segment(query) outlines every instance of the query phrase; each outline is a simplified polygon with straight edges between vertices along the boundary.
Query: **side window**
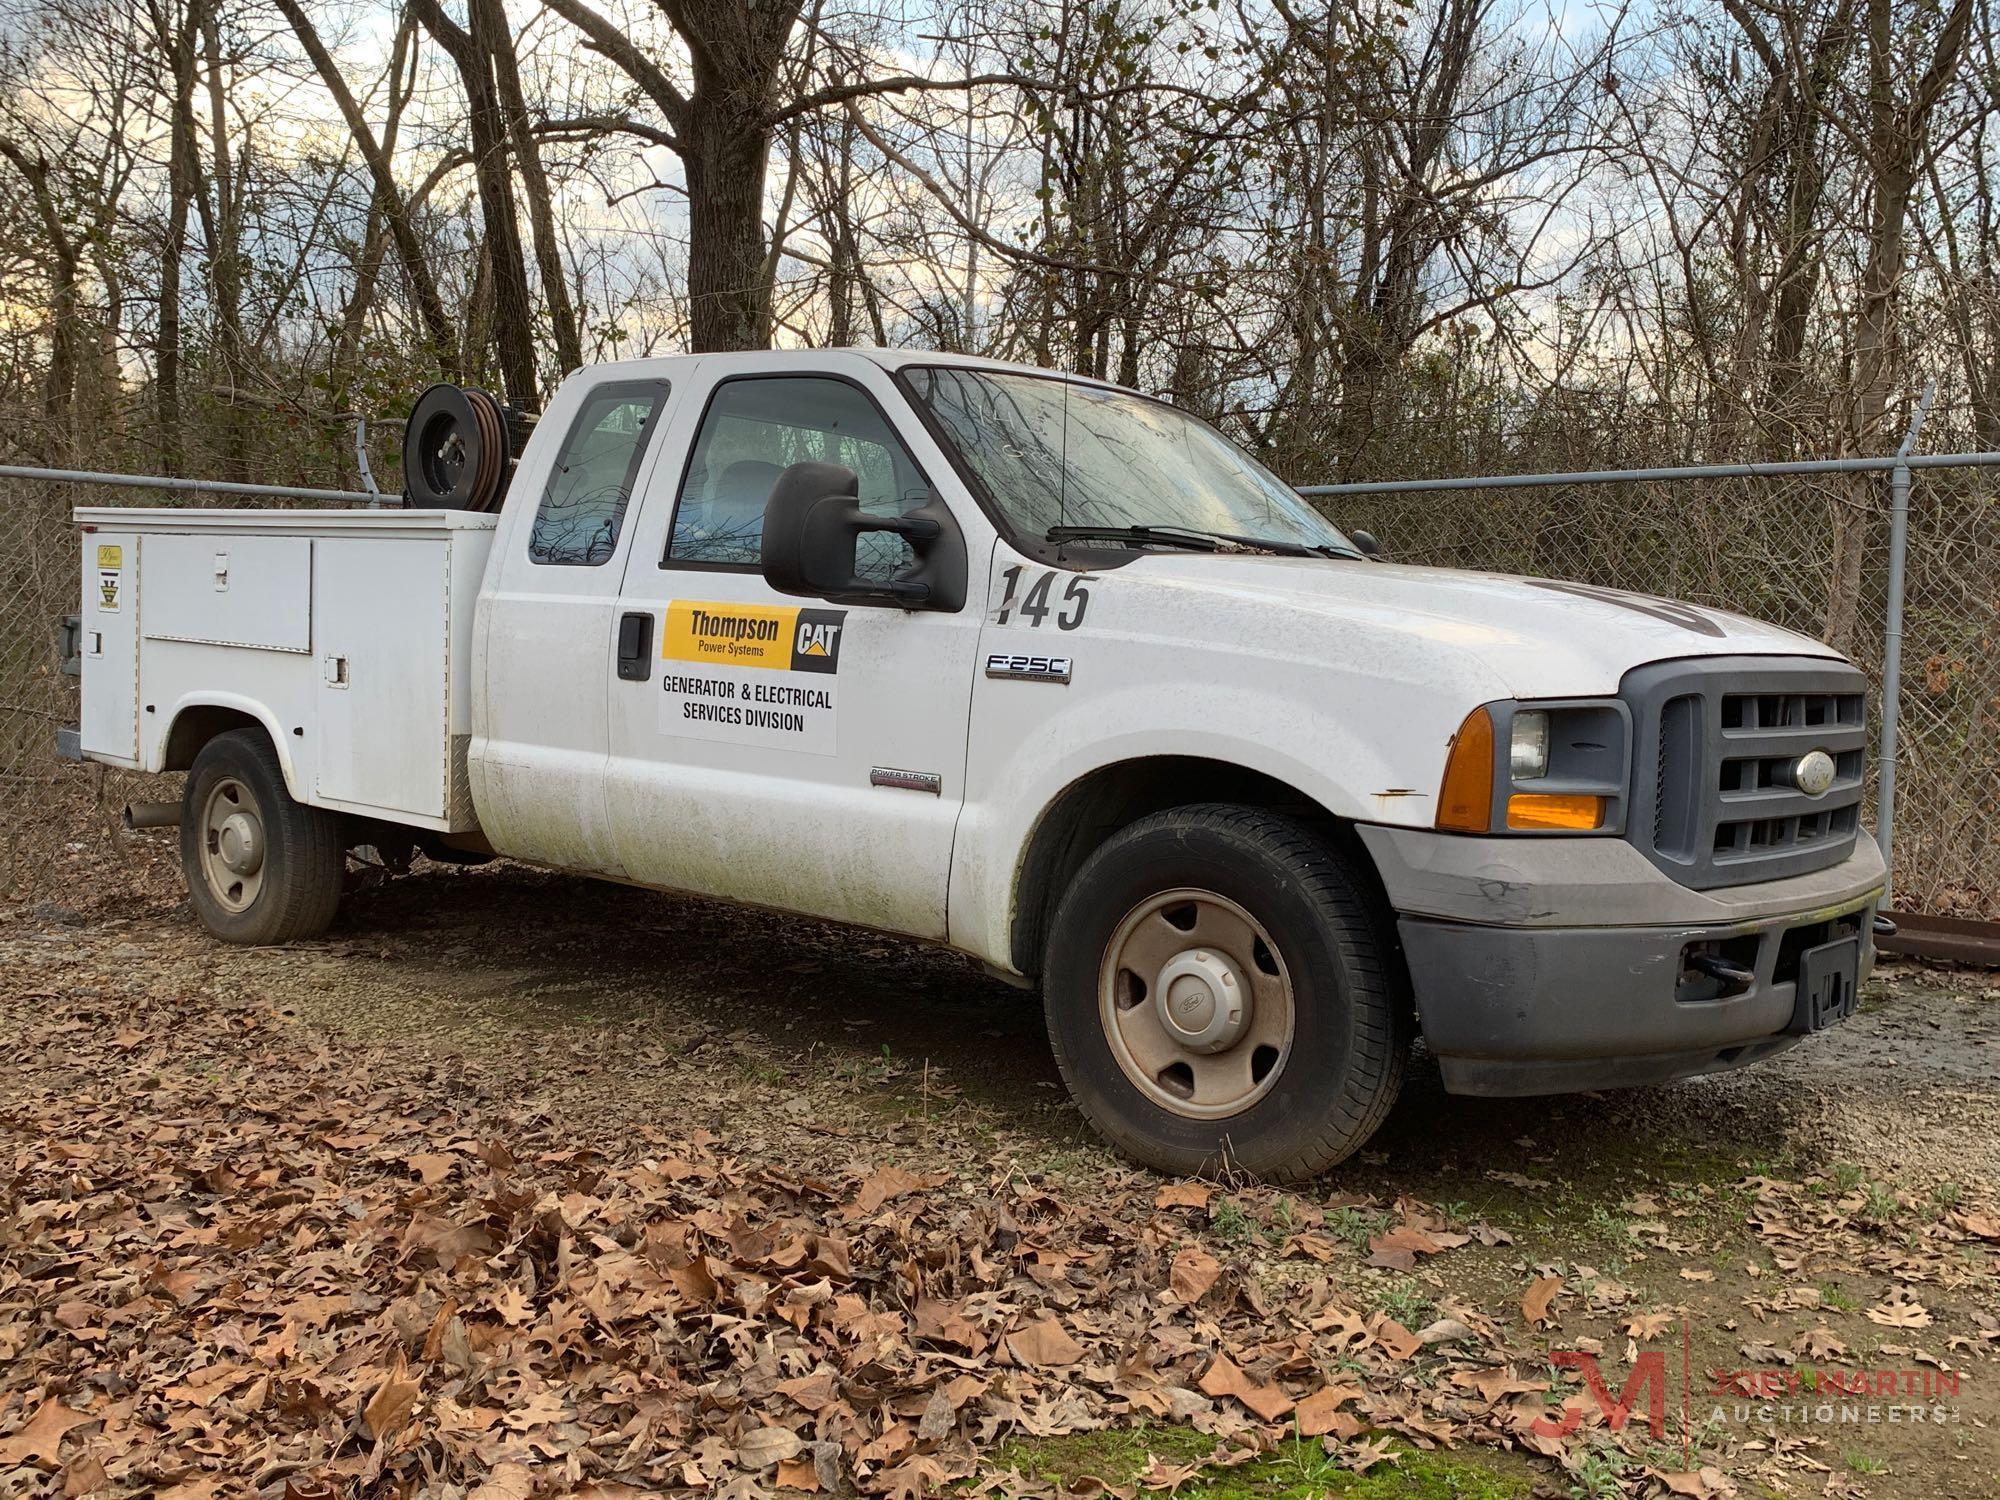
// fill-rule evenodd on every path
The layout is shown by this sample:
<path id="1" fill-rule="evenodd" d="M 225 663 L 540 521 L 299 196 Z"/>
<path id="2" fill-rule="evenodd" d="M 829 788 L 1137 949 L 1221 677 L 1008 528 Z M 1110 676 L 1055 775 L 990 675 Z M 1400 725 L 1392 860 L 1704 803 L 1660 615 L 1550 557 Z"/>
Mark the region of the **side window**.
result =
<path id="1" fill-rule="evenodd" d="M 657 412 L 667 392 L 664 383 L 624 384 L 605 386 L 591 393 L 565 438 L 538 507 L 529 538 L 529 557 L 536 564 L 597 567 L 612 556 Z"/>
<path id="2" fill-rule="evenodd" d="M 845 465 L 858 475 L 858 498 L 863 510 L 885 516 L 900 515 L 930 499 L 923 477 L 871 398 L 856 387 L 825 377 L 765 377 L 730 380 L 717 388 L 704 417 L 683 482 L 663 567 L 677 563 L 754 568 L 760 563 L 764 506 L 780 473 L 795 462 L 818 461 Z M 885 580 L 910 563 L 911 553 L 900 537 L 870 533 L 860 538 L 856 564 L 862 576 Z"/>

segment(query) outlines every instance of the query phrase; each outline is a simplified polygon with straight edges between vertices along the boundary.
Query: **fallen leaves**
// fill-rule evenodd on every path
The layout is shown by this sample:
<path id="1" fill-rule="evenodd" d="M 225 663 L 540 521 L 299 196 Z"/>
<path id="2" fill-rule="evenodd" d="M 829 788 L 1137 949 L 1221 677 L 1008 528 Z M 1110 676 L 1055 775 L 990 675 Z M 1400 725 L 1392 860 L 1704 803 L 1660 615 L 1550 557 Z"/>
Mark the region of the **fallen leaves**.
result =
<path id="1" fill-rule="evenodd" d="M 1567 1441 L 1533 1435 L 1581 1386 L 1528 1379 L 1553 1345 L 1597 1350 L 1611 1377 L 1621 1354 L 1590 1338 L 1675 1339 L 1674 1272 L 1683 1255 L 1657 1225 L 1694 1237 L 1677 1206 L 1644 1199 L 1644 1251 L 1609 1275 L 1569 1260 L 1525 1265 L 1507 1230 L 1408 1200 L 1156 1180 L 1108 1167 L 1085 1183 L 929 1149 L 914 1127 L 827 1123 L 773 1108 L 790 1156 L 721 1109 L 620 1133 L 585 1129 L 491 1081 L 321 1042 L 254 999 L 178 993 L 117 1003 L 122 1035 L 57 1014 L 62 1034 L 26 1033 L 63 1068 L 31 1076 L 18 1108 L 37 1138 L 7 1141 L 8 1240 L 0 1268 L 0 1472 L 32 1493 L 285 1496 L 450 1493 L 481 1500 L 625 1500 L 672 1491 L 739 1500 L 785 1490 L 916 1498 L 948 1493 L 1049 1497 L 1047 1487 L 984 1485 L 995 1444 L 1148 1422 L 1201 1433 L 1215 1448 L 1199 1460 L 1186 1449 L 1098 1492 L 1168 1491 L 1297 1436 L 1357 1473 L 1394 1461 L 1394 1443 L 1496 1445 L 1561 1458 Z M 1815 1305 L 1824 1263 L 1796 1269 L 1841 1208 L 1776 1183 L 1761 1189 L 1755 1220 L 1795 1263 L 1759 1286 L 1758 1324 L 1711 1342 L 1757 1359 L 1840 1357 L 1838 1311 Z M 1914 1329 L 1952 1304 L 1879 1288 L 1916 1285 L 1927 1265 L 1901 1241 L 1878 1245 L 1878 1323 Z M 1968 1209 L 1927 1227 L 1959 1262 L 1987 1254 L 1984 1216 Z M 1509 1293 L 1530 1279 L 1519 1309 L 1530 1327 L 1567 1331 L 1520 1340 Z M 1496 1279 L 1468 1294 L 1453 1262 L 1475 1260 Z M 74 1369 L 116 1370 L 116 1381 L 74 1381 Z"/>
<path id="2" fill-rule="evenodd" d="M 386 1376 L 371 1396 L 363 1410 L 363 1419 L 371 1436 L 379 1440 L 394 1436 L 407 1421 L 421 1394 L 421 1381 L 408 1375 L 404 1362 L 399 1358 L 394 1369 Z"/>
<path id="3" fill-rule="evenodd" d="M 1530 1326 L 1547 1326 L 1557 1321 L 1551 1307 L 1553 1302 L 1563 1289 L 1563 1278 L 1559 1276 L 1540 1276 L 1533 1281 L 1521 1299 L 1521 1312 L 1524 1319 Z"/>
<path id="4" fill-rule="evenodd" d="M 1890 1301 L 1867 1308 L 1865 1314 L 1868 1320 L 1882 1326 L 1902 1328 L 1918 1328 L 1931 1326 L 1932 1316 L 1927 1309 L 1915 1301 Z"/>
<path id="5" fill-rule="evenodd" d="M 1210 1396 L 1235 1399 L 1266 1422 L 1274 1422 L 1293 1410 L 1295 1403 L 1281 1388 L 1255 1381 L 1226 1356 L 1218 1355 L 1200 1381 L 1200 1389 Z"/>
<path id="6" fill-rule="evenodd" d="M 0 1438 L 0 1467 L 10 1467 L 33 1461 L 52 1468 L 58 1464 L 62 1439 L 70 1430 L 92 1420 L 90 1416 L 70 1409 L 57 1399 L 42 1402 L 32 1418 L 18 1431 L 6 1438 Z"/>
<path id="7" fill-rule="evenodd" d="M 1031 1366 L 1058 1367 L 1076 1364 L 1086 1352 L 1069 1334 L 1057 1319 L 1048 1318 L 1018 1330 L 1007 1337 L 1007 1347 L 1017 1361 Z"/>
<path id="8" fill-rule="evenodd" d="M 1213 1256 L 1196 1247 L 1186 1247 L 1175 1257 L 1170 1270 L 1170 1287 L 1175 1297 L 1184 1304 L 1191 1305 L 1202 1300 L 1213 1287 L 1222 1272 L 1221 1263 Z"/>

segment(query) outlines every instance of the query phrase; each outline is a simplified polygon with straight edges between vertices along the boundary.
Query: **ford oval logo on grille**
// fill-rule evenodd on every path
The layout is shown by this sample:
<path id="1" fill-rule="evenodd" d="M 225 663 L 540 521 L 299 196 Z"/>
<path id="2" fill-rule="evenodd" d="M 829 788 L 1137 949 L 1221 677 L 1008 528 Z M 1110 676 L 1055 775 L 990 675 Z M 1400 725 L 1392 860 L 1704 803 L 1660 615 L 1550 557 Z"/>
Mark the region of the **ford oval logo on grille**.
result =
<path id="1" fill-rule="evenodd" d="M 1836 762 L 1825 750 L 1815 749 L 1800 757 L 1791 768 L 1791 780 L 1796 788 L 1808 796 L 1817 797 L 1826 793 L 1832 786 L 1836 777 Z"/>

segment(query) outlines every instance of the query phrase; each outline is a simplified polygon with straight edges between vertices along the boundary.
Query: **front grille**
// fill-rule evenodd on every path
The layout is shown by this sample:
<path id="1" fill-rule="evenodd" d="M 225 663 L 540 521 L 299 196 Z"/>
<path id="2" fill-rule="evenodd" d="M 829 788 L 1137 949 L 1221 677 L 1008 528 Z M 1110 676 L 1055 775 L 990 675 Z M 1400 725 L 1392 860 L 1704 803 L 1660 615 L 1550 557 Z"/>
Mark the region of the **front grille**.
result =
<path id="1" fill-rule="evenodd" d="M 1655 663 L 1628 673 L 1620 692 L 1634 715 L 1639 764 L 1634 767 L 1635 802 L 1628 837 L 1679 883 L 1702 889 L 1776 879 L 1834 865 L 1849 856 L 1858 832 L 1865 759 L 1865 678 L 1851 665 L 1809 658 L 1732 657 Z M 1798 760 L 1815 749 L 1827 752 L 1836 766 L 1833 785 L 1820 796 L 1809 796 L 1791 782 Z"/>

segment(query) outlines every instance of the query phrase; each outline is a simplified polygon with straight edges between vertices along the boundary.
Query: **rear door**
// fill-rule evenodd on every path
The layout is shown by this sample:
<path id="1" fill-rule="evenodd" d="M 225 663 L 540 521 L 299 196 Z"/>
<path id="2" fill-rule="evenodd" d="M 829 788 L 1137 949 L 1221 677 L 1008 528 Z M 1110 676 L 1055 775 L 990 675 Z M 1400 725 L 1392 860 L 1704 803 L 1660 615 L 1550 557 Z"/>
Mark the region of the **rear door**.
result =
<path id="1" fill-rule="evenodd" d="M 633 529 L 635 502 L 662 450 L 677 395 L 666 379 L 580 379 L 568 383 L 543 418 L 530 459 L 514 477 L 480 605 L 481 674 L 470 768 L 482 828 L 495 847 L 510 855 L 566 868 L 624 874 L 605 804 L 604 777 L 608 743 L 605 661 L 613 649 L 619 589 Z"/>
<path id="2" fill-rule="evenodd" d="M 654 483 L 672 485 L 672 505 L 649 501 L 627 567 L 619 614 L 648 639 L 644 669 L 609 661 L 611 746 L 607 804 L 624 872 L 639 881 L 942 939 L 953 830 L 962 800 L 968 712 L 981 597 L 957 613 L 823 603 L 777 594 L 760 576 L 764 502 L 788 465 L 813 459 L 855 469 L 863 508 L 891 516 L 925 503 L 949 469 L 886 375 L 869 361 L 852 360 L 850 373 L 719 373 L 683 392 L 683 411 L 701 411 L 677 474 L 661 468 Z M 901 540 L 877 534 L 863 537 L 861 571 L 888 578 L 909 559 Z M 946 492 L 963 526 L 966 507 Z"/>

